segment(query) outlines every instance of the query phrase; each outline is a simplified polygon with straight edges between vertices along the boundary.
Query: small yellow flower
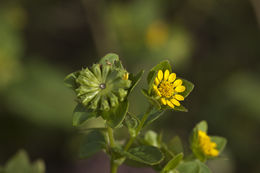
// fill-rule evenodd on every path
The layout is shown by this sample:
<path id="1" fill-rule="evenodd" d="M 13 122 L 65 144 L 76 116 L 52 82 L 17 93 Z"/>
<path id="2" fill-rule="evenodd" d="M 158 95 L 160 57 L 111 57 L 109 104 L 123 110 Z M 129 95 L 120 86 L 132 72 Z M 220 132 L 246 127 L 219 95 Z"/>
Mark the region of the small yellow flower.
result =
<path id="1" fill-rule="evenodd" d="M 198 133 L 199 142 L 199 146 L 201 150 L 206 156 L 210 156 L 215 157 L 219 155 L 219 151 L 216 148 L 217 144 L 216 143 L 211 141 L 210 137 L 203 131 L 199 130 Z"/>
<path id="2" fill-rule="evenodd" d="M 157 76 L 154 81 L 153 88 L 154 91 L 157 96 L 162 104 L 164 105 L 168 105 L 169 107 L 173 108 L 176 106 L 180 106 L 180 102 L 178 101 L 183 101 L 184 99 L 183 95 L 178 94 L 184 92 L 186 88 L 182 85 L 183 81 L 181 79 L 177 79 L 176 81 L 176 75 L 177 74 L 173 73 L 170 74 L 169 70 L 165 70 L 164 74 L 162 70 L 159 70 Z"/>

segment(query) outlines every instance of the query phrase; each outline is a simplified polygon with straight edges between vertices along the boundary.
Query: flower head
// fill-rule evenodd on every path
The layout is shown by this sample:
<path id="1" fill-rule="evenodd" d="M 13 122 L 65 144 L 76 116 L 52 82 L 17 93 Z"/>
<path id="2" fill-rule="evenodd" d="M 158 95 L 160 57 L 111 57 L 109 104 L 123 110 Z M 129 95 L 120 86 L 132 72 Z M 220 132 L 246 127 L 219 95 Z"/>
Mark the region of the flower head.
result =
<path id="1" fill-rule="evenodd" d="M 160 100 L 160 101 L 163 105 L 167 105 L 171 108 L 174 108 L 175 106 L 179 106 L 181 105 L 179 101 L 183 101 L 185 99 L 184 98 L 180 93 L 184 92 L 186 89 L 186 87 L 182 85 L 183 83 L 184 82 L 180 79 L 176 79 L 176 75 L 177 74 L 173 73 L 170 74 L 169 70 L 165 70 L 164 72 L 161 70 L 159 70 L 157 76 L 154 81 L 153 85 L 153 89 L 154 93 L 158 96 L 156 98 Z"/>
<path id="2" fill-rule="evenodd" d="M 219 151 L 216 149 L 217 145 L 216 143 L 211 141 L 210 137 L 206 134 L 207 133 L 201 130 L 199 130 L 198 133 L 199 145 L 200 149 L 204 155 L 208 156 L 215 157 L 219 155 Z"/>
<path id="3" fill-rule="evenodd" d="M 97 109 L 102 110 L 108 111 L 112 107 L 117 106 L 119 101 L 123 101 L 127 95 L 128 91 L 126 90 L 131 87 L 131 82 L 128 78 L 128 72 L 124 69 L 119 61 L 113 63 L 99 64 L 94 64 L 90 69 L 88 68 L 82 69 L 79 73 L 76 79 L 77 87 L 75 90 L 78 98 L 83 105 L 93 110 Z"/>

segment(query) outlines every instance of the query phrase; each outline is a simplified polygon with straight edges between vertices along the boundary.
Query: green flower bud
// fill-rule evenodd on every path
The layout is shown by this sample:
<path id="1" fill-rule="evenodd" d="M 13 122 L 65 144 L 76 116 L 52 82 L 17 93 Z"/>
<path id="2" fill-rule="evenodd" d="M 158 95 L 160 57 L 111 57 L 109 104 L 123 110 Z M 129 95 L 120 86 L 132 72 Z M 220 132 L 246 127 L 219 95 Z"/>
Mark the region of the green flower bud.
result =
<path id="1" fill-rule="evenodd" d="M 116 107 L 120 102 L 124 101 L 124 100 L 128 93 L 128 90 L 131 86 L 131 82 L 128 78 L 128 73 L 123 67 L 120 61 L 115 60 L 114 63 L 93 64 L 92 68 L 86 68 L 76 73 L 75 81 L 76 85 L 75 91 L 77 95 L 79 102 L 80 102 L 89 109 L 96 110 L 109 111 L 112 107 Z"/>

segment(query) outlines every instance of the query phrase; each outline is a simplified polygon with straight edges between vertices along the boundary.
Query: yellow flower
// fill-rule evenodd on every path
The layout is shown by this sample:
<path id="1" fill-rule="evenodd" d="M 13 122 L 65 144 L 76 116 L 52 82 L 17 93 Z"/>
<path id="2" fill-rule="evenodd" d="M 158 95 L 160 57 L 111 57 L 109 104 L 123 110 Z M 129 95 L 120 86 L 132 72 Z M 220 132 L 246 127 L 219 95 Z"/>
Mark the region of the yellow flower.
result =
<path id="1" fill-rule="evenodd" d="M 216 143 L 211 141 L 210 137 L 203 131 L 199 130 L 198 132 L 199 146 L 201 150 L 206 156 L 210 156 L 215 157 L 219 155 L 219 152 L 216 148 L 217 144 Z"/>
<path id="2" fill-rule="evenodd" d="M 157 76 L 154 81 L 153 88 L 154 91 L 157 96 L 157 97 L 163 105 L 167 105 L 172 108 L 173 108 L 176 106 L 180 106 L 180 102 L 178 101 L 183 101 L 184 99 L 183 95 L 178 94 L 184 92 L 186 88 L 182 85 L 183 81 L 181 79 L 177 79 L 176 81 L 176 75 L 177 74 L 173 73 L 170 74 L 169 70 L 165 70 L 164 74 L 162 70 L 159 70 Z"/>

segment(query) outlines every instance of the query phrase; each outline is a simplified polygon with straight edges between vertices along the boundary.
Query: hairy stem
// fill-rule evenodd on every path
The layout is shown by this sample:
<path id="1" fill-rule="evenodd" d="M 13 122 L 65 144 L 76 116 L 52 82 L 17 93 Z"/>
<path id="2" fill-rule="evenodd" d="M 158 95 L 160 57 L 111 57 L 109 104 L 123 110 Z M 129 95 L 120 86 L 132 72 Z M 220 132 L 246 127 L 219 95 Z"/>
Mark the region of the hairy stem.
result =
<path id="1" fill-rule="evenodd" d="M 115 147 L 115 141 L 113 133 L 113 129 L 112 128 L 108 126 L 107 129 L 109 139 L 110 147 L 110 148 Z M 110 173 L 117 173 L 118 168 L 119 166 L 115 161 L 113 156 L 111 153 L 110 164 Z"/>
<path id="2" fill-rule="evenodd" d="M 145 122 L 149 116 L 150 112 L 151 112 L 153 107 L 152 106 L 151 104 L 150 104 L 146 112 L 142 118 L 141 121 L 136 130 L 136 135 L 138 135 L 143 127 L 143 126 Z M 134 141 L 136 137 L 131 136 L 124 148 L 124 151 L 126 151 L 130 148 Z"/>

